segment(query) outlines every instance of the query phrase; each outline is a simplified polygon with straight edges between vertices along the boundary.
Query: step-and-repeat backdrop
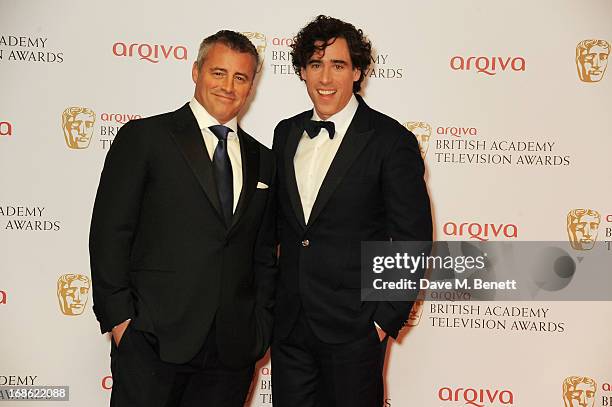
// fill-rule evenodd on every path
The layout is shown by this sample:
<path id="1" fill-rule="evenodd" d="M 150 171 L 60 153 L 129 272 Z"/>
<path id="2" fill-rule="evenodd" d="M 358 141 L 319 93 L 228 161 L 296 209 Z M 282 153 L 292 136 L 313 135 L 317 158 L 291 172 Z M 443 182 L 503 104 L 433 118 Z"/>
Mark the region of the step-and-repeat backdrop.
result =
<path id="1" fill-rule="evenodd" d="M 269 147 L 276 122 L 311 107 L 303 84 L 291 69 L 289 46 L 296 31 L 318 14 L 328 14 L 354 23 L 365 31 L 376 49 L 363 94 L 368 104 L 402 122 L 418 137 L 426 163 L 428 185 L 433 202 L 437 240 L 567 241 L 568 254 L 579 259 L 589 240 L 612 241 L 612 199 L 610 168 L 612 157 L 612 67 L 607 67 L 612 39 L 612 3 L 607 0 L 587 1 L 563 0 L 496 2 L 482 0 L 355 2 L 350 0 L 297 2 L 165 2 L 161 4 L 115 0 L 102 2 L 0 0 L 0 386 L 70 386 L 70 401 L 53 405 L 107 406 L 112 382 L 109 365 L 109 338 L 100 334 L 93 314 L 88 251 L 88 232 L 92 206 L 103 160 L 119 128 L 129 120 L 176 109 L 192 97 L 191 66 L 202 38 L 223 28 L 249 33 L 263 60 L 256 91 L 241 121 L 244 128 Z M 445 302 L 427 300 L 420 304 L 403 335 L 387 351 L 385 406 L 567 407 L 612 405 L 612 302 L 467 302 L 460 296 Z M 271 367 L 265 359 L 259 363 L 250 395 L 249 406 L 271 406 Z"/>

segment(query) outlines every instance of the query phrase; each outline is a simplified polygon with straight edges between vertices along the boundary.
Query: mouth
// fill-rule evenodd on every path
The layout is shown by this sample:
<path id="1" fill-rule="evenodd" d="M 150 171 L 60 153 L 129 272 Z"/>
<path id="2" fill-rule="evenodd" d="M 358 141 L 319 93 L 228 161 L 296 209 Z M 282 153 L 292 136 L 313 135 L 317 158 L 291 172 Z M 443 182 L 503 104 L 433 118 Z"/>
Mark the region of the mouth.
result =
<path id="1" fill-rule="evenodd" d="M 331 90 L 321 89 L 317 89 L 317 93 L 321 96 L 327 97 L 325 96 L 331 96 L 338 92 L 336 91 L 338 90 Z"/>
<path id="2" fill-rule="evenodd" d="M 214 93 L 213 94 L 213 95 L 219 98 L 223 99 L 227 101 L 233 101 L 235 98 L 233 96 L 224 94 Z"/>

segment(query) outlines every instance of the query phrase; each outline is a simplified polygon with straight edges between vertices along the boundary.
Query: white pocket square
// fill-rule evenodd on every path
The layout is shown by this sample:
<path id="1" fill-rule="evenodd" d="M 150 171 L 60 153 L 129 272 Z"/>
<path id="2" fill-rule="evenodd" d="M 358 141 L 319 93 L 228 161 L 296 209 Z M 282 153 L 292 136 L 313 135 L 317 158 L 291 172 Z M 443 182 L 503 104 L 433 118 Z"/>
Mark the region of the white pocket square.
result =
<path id="1" fill-rule="evenodd" d="M 256 188 L 259 189 L 268 189 L 269 187 L 268 185 L 262 182 L 258 182 Z"/>

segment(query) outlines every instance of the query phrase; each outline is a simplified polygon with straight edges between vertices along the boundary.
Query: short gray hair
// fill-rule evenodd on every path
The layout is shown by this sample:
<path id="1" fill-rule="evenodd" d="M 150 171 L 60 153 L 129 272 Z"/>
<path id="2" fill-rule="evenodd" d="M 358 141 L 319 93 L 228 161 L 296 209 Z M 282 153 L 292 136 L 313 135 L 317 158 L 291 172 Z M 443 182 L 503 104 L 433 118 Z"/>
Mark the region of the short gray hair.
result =
<path id="1" fill-rule="evenodd" d="M 237 52 L 250 54 L 255 59 L 255 72 L 259 63 L 259 56 L 253 43 L 243 34 L 229 30 L 222 30 L 208 37 L 203 40 L 200 45 L 196 62 L 198 70 L 201 69 L 207 54 L 214 44 L 220 43 Z"/>

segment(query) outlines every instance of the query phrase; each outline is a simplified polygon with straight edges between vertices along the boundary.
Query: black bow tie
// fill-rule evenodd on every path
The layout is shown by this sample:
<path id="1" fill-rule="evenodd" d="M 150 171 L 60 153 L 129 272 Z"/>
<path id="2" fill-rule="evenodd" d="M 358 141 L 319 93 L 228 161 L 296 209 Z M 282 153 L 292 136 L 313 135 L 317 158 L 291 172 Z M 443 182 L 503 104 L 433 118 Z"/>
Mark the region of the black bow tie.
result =
<path id="1" fill-rule="evenodd" d="M 304 128 L 310 138 L 312 139 L 317 136 L 322 128 L 325 128 L 328 132 L 330 139 L 333 139 L 335 132 L 335 126 L 333 122 L 329 121 L 321 121 L 307 120 L 305 123 Z"/>

